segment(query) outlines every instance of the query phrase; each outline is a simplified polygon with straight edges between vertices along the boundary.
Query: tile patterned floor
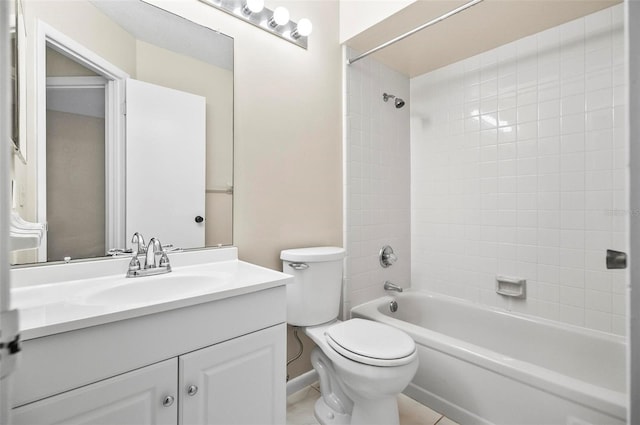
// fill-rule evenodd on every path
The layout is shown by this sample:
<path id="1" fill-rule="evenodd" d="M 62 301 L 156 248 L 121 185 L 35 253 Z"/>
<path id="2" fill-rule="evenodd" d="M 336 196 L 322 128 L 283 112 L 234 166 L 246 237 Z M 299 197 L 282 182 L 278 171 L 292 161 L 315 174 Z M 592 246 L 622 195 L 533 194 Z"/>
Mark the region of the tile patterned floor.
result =
<path id="1" fill-rule="evenodd" d="M 320 393 L 316 384 L 303 389 L 288 397 L 287 402 L 287 425 L 316 425 L 319 423 L 315 420 L 313 411 L 316 400 L 320 397 Z M 400 425 L 459 425 L 451 420 L 406 396 L 401 394 L 398 398 L 398 403 L 400 415 Z"/>

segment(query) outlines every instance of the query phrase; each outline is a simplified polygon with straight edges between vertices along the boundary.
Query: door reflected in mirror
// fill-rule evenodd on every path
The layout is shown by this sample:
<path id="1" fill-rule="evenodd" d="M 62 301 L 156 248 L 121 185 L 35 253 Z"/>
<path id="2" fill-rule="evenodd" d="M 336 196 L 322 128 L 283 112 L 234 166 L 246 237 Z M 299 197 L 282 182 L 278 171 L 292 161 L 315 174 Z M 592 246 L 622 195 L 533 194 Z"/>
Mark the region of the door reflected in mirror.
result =
<path id="1" fill-rule="evenodd" d="M 107 79 L 47 46 L 46 51 L 46 164 L 46 195 L 42 202 L 46 202 L 47 238 L 46 261 L 60 261 L 67 257 L 75 258 L 103 256 L 107 246 L 105 236 L 105 168 L 105 96 Z"/>
<path id="2" fill-rule="evenodd" d="M 233 39 L 139 0 L 97 1 L 73 0 L 57 2 L 26 0 L 24 10 L 27 37 L 25 49 L 36 52 L 34 63 L 27 63 L 28 81 L 37 81 L 36 86 L 27 88 L 28 135 L 30 141 L 26 164 L 14 160 L 14 207 L 25 220 L 47 223 L 48 231 L 40 248 L 13 252 L 12 264 L 101 257 L 111 250 L 129 247 L 131 234 L 139 230 L 148 238 L 155 236 L 176 248 L 189 249 L 232 244 L 233 166 Z M 137 83 L 153 91 L 147 91 L 129 107 L 129 87 Z M 166 99 L 166 110 L 158 115 L 148 115 L 153 106 L 160 105 L 159 98 Z M 146 101 L 141 108 L 146 114 L 135 113 L 138 101 Z M 198 106 L 186 108 L 182 102 Z"/>

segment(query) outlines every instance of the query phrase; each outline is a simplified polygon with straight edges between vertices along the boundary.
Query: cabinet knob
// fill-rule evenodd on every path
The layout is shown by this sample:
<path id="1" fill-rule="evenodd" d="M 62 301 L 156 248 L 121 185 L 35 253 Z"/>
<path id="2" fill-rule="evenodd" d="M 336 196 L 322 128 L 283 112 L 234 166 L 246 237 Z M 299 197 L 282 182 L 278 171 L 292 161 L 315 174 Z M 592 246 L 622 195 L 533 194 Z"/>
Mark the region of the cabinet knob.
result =
<path id="1" fill-rule="evenodd" d="M 175 400 L 173 396 L 166 396 L 163 401 L 163 403 L 162 403 L 164 407 L 169 407 L 173 404 Z"/>
<path id="2" fill-rule="evenodd" d="M 204 220 L 205 219 L 201 216 L 199 215 L 195 217 L 195 222 L 198 223 L 202 223 Z"/>
<path id="3" fill-rule="evenodd" d="M 198 387 L 194 385 L 190 385 L 187 390 L 187 394 L 190 396 L 192 396 L 196 395 L 198 391 Z"/>

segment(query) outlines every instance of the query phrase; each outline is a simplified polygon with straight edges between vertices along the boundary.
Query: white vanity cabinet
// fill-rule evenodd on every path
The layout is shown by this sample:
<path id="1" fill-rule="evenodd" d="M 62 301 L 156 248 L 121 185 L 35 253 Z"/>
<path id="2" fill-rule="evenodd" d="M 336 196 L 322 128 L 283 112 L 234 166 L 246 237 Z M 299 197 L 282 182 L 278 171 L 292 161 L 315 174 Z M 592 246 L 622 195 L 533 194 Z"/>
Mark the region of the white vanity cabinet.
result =
<path id="1" fill-rule="evenodd" d="M 284 357 L 286 328 L 283 324 L 263 330 L 117 376 L 14 409 L 12 421 L 13 425 L 84 424 L 134 425 L 275 424 L 284 423 L 285 396 L 281 388 L 285 371 Z"/>
<path id="2" fill-rule="evenodd" d="M 17 425 L 61 424 L 103 424 L 172 425 L 176 424 L 178 406 L 175 402 L 177 359 L 171 359 L 111 378 L 27 405 L 13 410 L 12 415 L 12 424 Z"/>
<path id="3" fill-rule="evenodd" d="M 286 420 L 283 408 L 286 404 L 286 397 L 281 390 L 285 378 L 285 372 L 286 326 L 283 324 L 278 326 L 184 355 L 179 357 L 180 384 L 179 403 L 179 423 L 183 425 L 224 424 L 284 424 Z"/>
<path id="4" fill-rule="evenodd" d="M 26 340 L 23 344 L 21 366 L 14 375 L 14 398 L 13 423 L 34 425 L 45 424 L 224 424 L 280 424 L 286 422 L 286 297 L 284 285 L 222 299 L 173 309 Z"/>

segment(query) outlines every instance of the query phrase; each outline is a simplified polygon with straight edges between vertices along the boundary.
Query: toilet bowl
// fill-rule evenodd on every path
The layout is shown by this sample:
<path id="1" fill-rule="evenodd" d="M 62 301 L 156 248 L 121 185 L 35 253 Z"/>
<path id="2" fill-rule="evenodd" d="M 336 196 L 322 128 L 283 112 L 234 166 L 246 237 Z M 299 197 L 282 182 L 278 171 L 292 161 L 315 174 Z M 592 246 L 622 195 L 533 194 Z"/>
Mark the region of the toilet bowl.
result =
<path id="1" fill-rule="evenodd" d="M 414 376 L 418 366 L 417 352 L 413 340 L 404 333 L 393 328 L 379 323 L 361 319 L 352 319 L 345 322 L 336 321 L 329 324 L 305 328 L 305 332 L 317 345 L 312 356 L 312 364 L 319 374 L 322 394 L 315 407 L 315 415 L 320 424 L 380 424 L 391 425 L 399 423 L 396 397 L 408 384 Z M 326 371 L 319 371 L 323 366 Z"/>
<path id="2" fill-rule="evenodd" d="M 295 249 L 282 251 L 283 271 L 294 276 L 293 281 L 287 285 L 287 320 L 289 324 L 302 327 L 304 331 L 317 346 L 311 354 L 311 362 L 319 377 L 322 396 L 315 405 L 315 415 L 320 424 L 394 425 L 399 423 L 399 419 L 396 396 L 409 384 L 419 366 L 415 342 L 405 333 L 388 325 L 363 319 L 337 320 L 341 292 L 343 249 L 331 247 Z"/>

